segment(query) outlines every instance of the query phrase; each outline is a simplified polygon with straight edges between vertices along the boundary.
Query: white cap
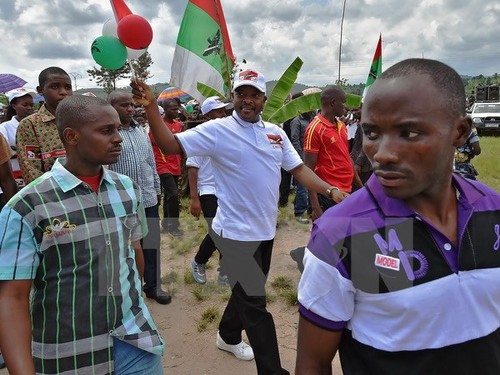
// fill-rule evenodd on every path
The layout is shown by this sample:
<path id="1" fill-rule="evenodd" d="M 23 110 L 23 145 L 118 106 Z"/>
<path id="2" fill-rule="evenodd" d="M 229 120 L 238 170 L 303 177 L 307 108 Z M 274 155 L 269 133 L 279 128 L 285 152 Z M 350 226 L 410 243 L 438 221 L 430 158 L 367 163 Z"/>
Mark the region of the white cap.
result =
<path id="1" fill-rule="evenodd" d="M 247 85 L 253 86 L 263 93 L 266 93 L 266 84 L 264 76 L 260 73 L 252 70 L 246 70 L 236 74 L 234 78 L 233 87 L 233 91 L 242 86 Z"/>
<path id="2" fill-rule="evenodd" d="M 27 95 L 31 95 L 34 100 L 38 95 L 38 93 L 21 88 L 18 89 L 15 89 L 7 92 L 5 95 L 7 96 L 9 104 L 11 103 L 13 99 Z"/>
<path id="3" fill-rule="evenodd" d="M 215 109 L 226 108 L 231 104 L 229 103 L 225 103 L 217 96 L 211 96 L 213 97 L 209 97 L 204 100 L 201 106 L 201 114 L 204 115 Z"/>

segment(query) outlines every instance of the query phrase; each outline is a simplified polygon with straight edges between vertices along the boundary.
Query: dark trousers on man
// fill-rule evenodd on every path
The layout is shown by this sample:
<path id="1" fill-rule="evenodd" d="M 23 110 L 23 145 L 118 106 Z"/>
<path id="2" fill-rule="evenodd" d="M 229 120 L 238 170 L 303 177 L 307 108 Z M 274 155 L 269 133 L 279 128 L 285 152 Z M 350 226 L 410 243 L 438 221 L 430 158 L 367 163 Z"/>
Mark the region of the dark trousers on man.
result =
<path id="1" fill-rule="evenodd" d="M 275 325 L 271 313 L 267 311 L 266 306 L 265 284 L 270 267 L 272 252 L 273 240 L 261 241 L 240 241 L 223 238 L 211 230 L 214 241 L 222 256 L 221 261 L 221 266 L 226 273 L 232 289 L 232 293 L 223 314 L 219 327 L 219 333 L 221 337 L 227 344 L 234 345 L 240 343 L 242 339 L 241 334 L 243 329 L 245 330 L 254 353 L 258 375 L 286 375 L 290 373 L 281 367 Z"/>
<path id="2" fill-rule="evenodd" d="M 207 194 L 199 196 L 203 214 L 206 221 L 208 225 L 209 233 L 210 231 L 212 221 L 215 216 L 218 207 L 218 203 L 216 195 L 212 194 Z M 201 243 L 198 251 L 194 259 L 196 263 L 201 264 L 206 264 L 216 249 L 216 246 L 212 238 L 208 232 L 207 234 Z"/>
<path id="3" fill-rule="evenodd" d="M 160 255 L 160 233 L 159 220 L 158 205 L 156 205 L 151 207 L 145 208 L 145 214 L 148 226 L 148 233 L 141 241 L 144 257 L 144 284 L 143 289 L 145 293 L 153 293 L 157 288 L 161 286 Z"/>
<path id="4" fill-rule="evenodd" d="M 279 203 L 278 203 L 280 207 L 285 207 L 288 203 L 291 187 L 292 175 L 287 171 L 283 169 L 281 169 L 281 180 L 279 188 Z"/>
<path id="5" fill-rule="evenodd" d="M 178 191 L 178 176 L 175 176 L 169 173 L 159 175 L 163 196 L 163 215 L 162 228 L 167 231 L 171 231 L 175 232 L 179 230 L 180 222 L 179 223 L 180 209 L 180 203 Z"/>
<path id="6" fill-rule="evenodd" d="M 318 198 L 319 204 L 324 213 L 328 208 L 329 208 L 337 204 L 336 202 L 331 199 L 327 197 L 322 194 L 318 194 Z"/>

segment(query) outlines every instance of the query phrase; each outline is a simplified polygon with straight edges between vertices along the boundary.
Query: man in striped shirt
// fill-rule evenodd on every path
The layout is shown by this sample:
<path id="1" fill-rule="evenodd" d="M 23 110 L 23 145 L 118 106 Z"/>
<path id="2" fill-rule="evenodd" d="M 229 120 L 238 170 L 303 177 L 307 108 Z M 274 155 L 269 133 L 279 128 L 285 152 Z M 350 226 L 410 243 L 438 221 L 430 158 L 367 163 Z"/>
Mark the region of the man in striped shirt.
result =
<path id="1" fill-rule="evenodd" d="M 109 169 L 130 177 L 141 189 L 141 195 L 145 210 L 145 214 L 148 221 L 148 235 L 142 240 L 142 249 L 144 256 L 144 284 L 143 289 L 147 297 L 153 299 L 161 304 L 167 304 L 171 302 L 171 295 L 161 289 L 160 252 L 160 237 L 158 203 L 157 198 L 160 194 L 160 180 L 156 170 L 156 166 L 152 146 L 145 129 L 134 121 L 135 107 L 131 93 L 124 91 L 114 91 L 108 95 L 108 101 L 118 113 L 121 124 L 119 132 L 123 139 L 121 155 L 115 163 L 109 165 Z"/>
<path id="2" fill-rule="evenodd" d="M 83 96 L 70 96 L 59 103 L 56 113 L 58 131 L 66 150 L 67 158 L 57 160 L 52 169 L 21 190 L 0 213 L 0 339 L 0 343 L 10 374 L 111 374 L 124 374 L 125 368 L 134 369 L 135 373 L 162 374 L 162 360 L 163 342 L 141 295 L 142 253 L 139 242 L 147 230 L 138 186 L 128 177 L 103 169 L 101 165 L 115 163 L 121 152 L 120 120 L 116 111 L 102 99 Z M 30 305 L 30 291 L 33 285 L 33 296 Z"/>

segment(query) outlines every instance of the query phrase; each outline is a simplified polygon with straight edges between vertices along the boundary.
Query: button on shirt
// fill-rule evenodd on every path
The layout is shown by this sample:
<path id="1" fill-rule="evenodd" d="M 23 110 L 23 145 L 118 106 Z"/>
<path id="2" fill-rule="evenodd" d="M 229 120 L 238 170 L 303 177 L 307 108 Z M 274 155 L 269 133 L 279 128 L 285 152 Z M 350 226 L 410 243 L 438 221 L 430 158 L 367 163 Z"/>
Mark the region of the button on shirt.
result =
<path id="1" fill-rule="evenodd" d="M 285 133 L 279 126 L 259 120 L 255 123 L 244 122 L 234 111 L 232 116 L 209 121 L 176 135 L 184 151 L 187 156 L 207 156 L 211 159 L 216 186 L 219 207 L 212 223 L 212 229 L 225 238 L 243 241 L 260 241 L 272 239 L 275 235 L 277 216 L 277 206 L 281 176 L 280 168 L 290 171 L 303 163 Z"/>
<path id="2" fill-rule="evenodd" d="M 147 232 L 143 208 L 139 198 L 139 188 L 127 177 L 105 169 L 97 194 L 76 177 L 67 171 L 58 159 L 51 170 L 31 185 L 18 193 L 0 213 L 0 280 L 33 280 L 34 292 L 31 309 L 33 325 L 32 340 L 33 356 L 37 373 L 52 374 L 73 373 L 77 369 L 79 374 L 107 374 L 113 371 L 113 359 L 112 344 L 115 337 L 146 351 L 161 355 L 163 350 L 163 343 L 141 295 L 141 286 L 131 241 L 140 240 Z"/>

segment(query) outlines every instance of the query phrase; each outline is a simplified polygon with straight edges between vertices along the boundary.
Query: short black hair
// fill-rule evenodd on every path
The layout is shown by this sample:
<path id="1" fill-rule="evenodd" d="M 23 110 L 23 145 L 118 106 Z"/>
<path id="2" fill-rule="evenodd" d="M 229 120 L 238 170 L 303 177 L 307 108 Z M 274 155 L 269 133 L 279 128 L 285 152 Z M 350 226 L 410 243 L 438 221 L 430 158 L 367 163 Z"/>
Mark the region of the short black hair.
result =
<path id="1" fill-rule="evenodd" d="M 336 85 L 329 85 L 324 88 L 321 93 L 321 102 L 322 106 L 328 103 L 333 99 L 337 98 L 343 94 L 345 94 L 343 89 L 340 86 Z"/>
<path id="2" fill-rule="evenodd" d="M 96 97 L 80 95 L 72 95 L 65 98 L 60 102 L 56 109 L 55 116 L 55 120 L 60 139 L 64 142 L 63 135 L 64 128 L 78 129 L 83 124 L 87 122 L 92 113 L 88 108 L 92 106 L 111 106 L 106 100 Z"/>
<path id="3" fill-rule="evenodd" d="M 434 82 L 435 88 L 439 91 L 440 95 L 438 99 L 442 101 L 443 105 L 452 117 L 461 116 L 465 116 L 466 112 L 466 98 L 464 85 L 460 76 L 453 68 L 446 64 L 436 60 L 421 58 L 411 58 L 399 62 L 389 68 L 380 75 L 376 80 L 391 79 L 417 74 L 426 75 Z"/>
<path id="4" fill-rule="evenodd" d="M 179 101 L 175 98 L 171 98 L 169 99 L 164 100 L 161 102 L 161 106 L 165 109 L 167 109 L 167 108 L 175 105 L 180 107 L 181 104 L 179 99 Z"/>
<path id="5" fill-rule="evenodd" d="M 45 68 L 45 69 L 41 71 L 38 77 L 39 86 L 42 87 L 44 86 L 50 74 L 51 75 L 66 75 L 69 79 L 69 76 L 67 72 L 61 68 L 59 67 L 52 66 L 52 67 Z"/>
<path id="6" fill-rule="evenodd" d="M 117 99 L 125 95 L 132 97 L 132 93 L 128 91 L 124 90 L 115 90 L 111 92 L 110 92 L 107 97 L 107 102 L 112 105 L 114 105 Z"/>

